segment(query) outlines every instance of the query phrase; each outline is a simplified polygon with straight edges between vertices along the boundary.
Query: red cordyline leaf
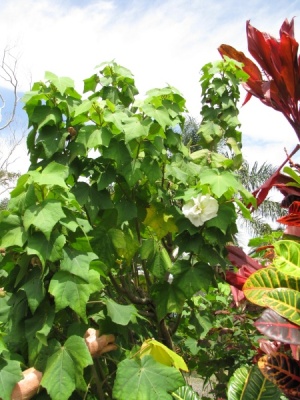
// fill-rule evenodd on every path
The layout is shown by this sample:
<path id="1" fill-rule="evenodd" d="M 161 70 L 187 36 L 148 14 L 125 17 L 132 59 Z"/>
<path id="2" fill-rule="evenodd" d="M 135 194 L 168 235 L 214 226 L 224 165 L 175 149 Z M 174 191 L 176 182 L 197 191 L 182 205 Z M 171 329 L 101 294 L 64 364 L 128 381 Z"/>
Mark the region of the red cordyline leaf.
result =
<path id="1" fill-rule="evenodd" d="M 230 284 L 233 297 L 234 301 L 236 305 L 240 304 L 245 298 L 242 288 L 246 280 L 251 274 L 259 269 L 264 267 L 257 261 L 248 256 L 242 249 L 236 246 L 227 246 L 228 253 L 227 257 L 232 264 L 238 268 L 238 272 L 227 271 L 225 278 L 226 282 Z"/>
<path id="2" fill-rule="evenodd" d="M 270 190 L 274 187 L 278 189 L 284 196 L 291 194 L 300 196 L 300 189 L 292 186 L 287 185 L 291 183 L 295 183 L 295 181 L 290 177 L 281 173 L 280 172 L 287 162 L 289 162 L 292 156 L 300 149 L 300 145 L 296 145 L 295 149 L 288 155 L 286 159 L 278 168 L 272 176 L 268 179 L 257 189 L 251 194 L 257 198 L 257 206 L 259 206 L 266 198 Z"/>
<path id="3" fill-rule="evenodd" d="M 300 59 L 298 59 L 298 43 L 294 37 L 294 18 L 290 22 L 286 19 L 281 26 L 278 39 L 258 30 L 247 21 L 246 26 L 248 45 L 248 50 L 260 66 L 261 70 L 248 58 L 241 52 L 239 52 L 232 47 L 224 44 L 219 47 L 219 51 L 222 56 L 227 56 L 236 60 L 244 64 L 243 70 L 249 75 L 249 80 L 243 85 L 248 92 L 244 105 L 250 99 L 252 95 L 260 99 L 264 104 L 282 113 L 292 126 L 297 134 L 298 139 L 300 139 L 300 114 L 299 110 L 300 90 Z"/>

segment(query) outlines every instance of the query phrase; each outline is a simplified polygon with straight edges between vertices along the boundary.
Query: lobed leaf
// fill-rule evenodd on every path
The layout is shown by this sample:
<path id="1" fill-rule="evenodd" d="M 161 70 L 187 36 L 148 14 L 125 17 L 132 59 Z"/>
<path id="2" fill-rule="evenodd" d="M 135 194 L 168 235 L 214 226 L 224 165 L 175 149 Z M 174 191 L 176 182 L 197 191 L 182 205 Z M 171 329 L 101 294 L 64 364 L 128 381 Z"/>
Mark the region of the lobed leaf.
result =
<path id="1" fill-rule="evenodd" d="M 134 305 L 133 304 L 127 305 L 122 305 L 117 303 L 111 299 L 106 299 L 107 314 L 111 319 L 113 322 L 119 325 L 127 326 L 131 320 L 131 322 L 136 322 L 136 317 L 138 316 L 138 312 Z"/>
<path id="2" fill-rule="evenodd" d="M 16 361 L 12 360 L 5 360 L 1 358 L 0 361 L 0 392 L 2 400 L 11 400 L 11 395 L 14 387 L 16 383 L 23 379 L 23 376 L 21 372 L 20 363 Z"/>
<path id="3" fill-rule="evenodd" d="M 85 339 L 75 336 L 70 336 L 63 345 L 57 344 L 57 351 L 49 357 L 45 371 L 42 378 L 41 385 L 46 389 L 52 400 L 68 400 L 78 384 L 79 377 L 76 376 L 83 373 L 83 369 L 92 363 L 92 359 L 84 340 Z"/>
<path id="4" fill-rule="evenodd" d="M 185 384 L 185 382 L 181 374 L 176 368 L 166 366 L 154 360 L 151 355 L 147 355 L 139 359 L 126 359 L 119 363 L 118 366 L 116 378 L 113 390 L 113 395 L 116 400 L 172 400 L 172 396 L 169 394 Z"/>

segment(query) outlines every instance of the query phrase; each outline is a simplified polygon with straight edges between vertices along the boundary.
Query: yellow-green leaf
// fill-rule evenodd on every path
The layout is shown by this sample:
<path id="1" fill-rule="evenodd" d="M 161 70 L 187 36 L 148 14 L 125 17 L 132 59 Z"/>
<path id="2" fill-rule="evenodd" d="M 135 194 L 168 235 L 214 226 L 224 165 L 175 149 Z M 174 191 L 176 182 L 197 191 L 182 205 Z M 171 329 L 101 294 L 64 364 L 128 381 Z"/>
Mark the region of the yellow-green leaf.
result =
<path id="1" fill-rule="evenodd" d="M 188 372 L 188 368 L 183 358 L 167 347 L 154 339 L 149 339 L 143 342 L 141 347 L 140 358 L 144 357 L 146 355 L 151 355 L 156 361 L 168 366 L 173 366 L 178 369 L 184 371 Z"/>

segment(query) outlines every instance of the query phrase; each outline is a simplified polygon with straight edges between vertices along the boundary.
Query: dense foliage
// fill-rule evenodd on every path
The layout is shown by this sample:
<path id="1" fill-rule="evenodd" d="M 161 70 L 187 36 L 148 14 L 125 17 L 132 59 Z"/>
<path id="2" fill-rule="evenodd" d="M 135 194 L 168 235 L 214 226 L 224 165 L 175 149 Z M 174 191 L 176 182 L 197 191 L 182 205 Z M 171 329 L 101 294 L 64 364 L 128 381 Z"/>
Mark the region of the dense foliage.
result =
<path id="1" fill-rule="evenodd" d="M 0 392 L 3 400 L 18 398 L 22 383 L 32 373 L 34 378 L 26 393 L 27 398 L 60 400 L 69 399 L 114 399 L 118 400 L 195 399 L 200 398 L 185 381 L 189 371 L 194 371 L 206 382 L 210 381 L 214 398 L 245 399 L 280 399 L 283 391 L 290 399 L 299 398 L 297 349 L 299 344 L 299 244 L 294 240 L 282 240 L 281 233 L 258 239 L 259 244 L 267 240 L 268 255 L 256 250 L 259 262 L 234 247 L 238 214 L 251 219 L 250 210 L 256 206 L 255 198 L 242 185 L 237 172 L 242 164 L 240 124 L 238 118 L 239 84 L 247 79 L 250 64 L 244 56 L 236 61 L 228 59 L 222 46 L 224 60 L 203 66 L 201 78 L 202 96 L 202 121 L 199 128 L 197 146 L 183 143 L 181 132 L 185 122 L 185 100 L 177 90 L 171 87 L 150 90 L 144 99 L 140 99 L 131 72 L 114 62 L 102 64 L 95 74 L 85 80 L 83 94 L 76 91 L 72 79 L 46 72 L 45 82 L 36 82 L 23 99 L 30 130 L 27 141 L 31 165 L 11 193 L 8 209 L 1 212 L 0 307 Z M 291 165 L 282 174 L 279 169 L 254 193 L 261 204 L 272 186 L 279 186 L 286 196 L 298 195 L 300 184 L 298 171 Z M 293 201 L 288 215 L 279 221 L 295 228 L 299 212 L 298 203 Z M 292 35 L 292 26 L 285 22 L 281 31 L 281 36 Z M 256 328 L 276 341 L 260 340 Z M 251 92 L 258 88 L 249 77 Z M 233 297 L 224 278 L 232 284 Z M 227 270 L 232 263 L 239 271 Z M 218 153 L 220 142 L 226 151 Z M 285 331 L 275 329 L 284 324 Z M 281 343 L 291 345 L 288 351 Z M 258 359 L 258 367 L 251 364 Z M 268 309 L 260 316 L 262 308 Z"/>

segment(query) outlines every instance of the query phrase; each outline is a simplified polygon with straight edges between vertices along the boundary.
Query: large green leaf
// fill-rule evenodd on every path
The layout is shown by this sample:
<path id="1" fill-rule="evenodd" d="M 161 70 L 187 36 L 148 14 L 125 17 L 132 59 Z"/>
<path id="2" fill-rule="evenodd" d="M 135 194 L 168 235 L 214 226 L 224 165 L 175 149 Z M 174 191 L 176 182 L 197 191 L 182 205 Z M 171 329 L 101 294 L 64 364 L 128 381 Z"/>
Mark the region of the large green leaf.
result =
<path id="1" fill-rule="evenodd" d="M 295 324 L 300 325 L 300 294 L 298 291 L 287 288 L 278 288 L 266 293 L 265 296 L 266 297 L 265 302 L 267 306 L 275 311 L 280 315 Z"/>
<path id="2" fill-rule="evenodd" d="M 25 229 L 28 230 L 31 225 L 35 226 L 38 229 L 43 232 L 48 240 L 49 240 L 51 234 L 54 227 L 60 219 L 64 218 L 65 215 L 62 209 L 61 202 L 57 200 L 52 199 L 46 200 L 40 204 L 31 206 L 25 211 L 23 220 Z"/>
<path id="3" fill-rule="evenodd" d="M 137 117 L 134 116 L 129 119 L 127 119 L 123 125 L 123 129 L 125 133 L 125 142 L 127 143 L 134 139 L 136 139 L 142 137 L 146 137 L 148 133 L 149 129 L 149 121 L 145 120 L 140 121 Z"/>
<path id="4" fill-rule="evenodd" d="M 228 386 L 228 399 L 233 400 L 279 400 L 282 394 L 277 387 L 264 377 L 256 365 L 253 367 L 242 367 L 236 370 L 234 374 L 230 379 Z"/>
<path id="5" fill-rule="evenodd" d="M 66 271 L 60 271 L 54 274 L 51 280 L 49 288 L 49 292 L 54 296 L 55 300 L 56 310 L 58 311 L 67 307 L 69 307 L 73 310 L 85 321 L 87 320 L 86 315 L 86 305 L 89 298 L 90 294 L 94 292 L 94 287 L 90 287 L 90 284 L 81 278 Z M 94 275 L 95 271 L 94 271 L 89 272 Z"/>
<path id="6" fill-rule="evenodd" d="M 43 126 L 48 125 L 56 125 L 60 123 L 62 118 L 62 115 L 60 110 L 56 107 L 53 108 L 49 106 L 43 105 L 39 105 L 34 108 L 34 109 L 33 113 L 31 117 L 31 121 L 36 123 L 38 125 L 38 129 L 41 129 Z"/>
<path id="7" fill-rule="evenodd" d="M 145 103 L 142 107 L 143 112 L 158 122 L 162 127 L 165 131 L 166 126 L 174 126 L 174 122 L 171 118 L 168 112 L 164 107 L 160 107 L 156 108 L 153 105 Z"/>
<path id="8" fill-rule="evenodd" d="M 140 359 L 126 359 L 119 364 L 118 367 L 113 393 L 114 398 L 118 400 L 171 400 L 173 397 L 169 394 L 185 384 L 185 382 L 180 372 L 175 367 L 169 367 L 155 361 L 152 356 L 147 355 Z"/>
<path id="9" fill-rule="evenodd" d="M 265 295 L 266 293 L 271 291 L 276 288 L 282 288 L 280 287 L 290 288 L 299 291 L 300 289 L 300 278 L 297 279 L 289 275 L 284 274 L 276 269 L 278 268 L 272 267 L 263 268 L 257 271 L 250 275 L 246 281 L 243 287 L 243 291 L 247 299 L 252 302 L 258 305 L 263 306 L 267 306 L 267 299 L 268 299 Z"/>
<path id="10" fill-rule="evenodd" d="M 46 166 L 41 172 L 37 171 L 30 171 L 29 173 L 31 177 L 34 182 L 40 185 L 55 186 L 59 186 L 63 188 L 67 189 L 67 184 L 66 186 L 65 180 L 67 177 L 70 169 L 66 166 L 53 161 Z"/>
<path id="11" fill-rule="evenodd" d="M 65 77 L 59 77 L 55 74 L 49 71 L 46 71 L 45 74 L 45 79 L 50 81 L 57 89 L 60 93 L 62 95 L 64 94 L 66 89 L 69 88 L 74 88 L 74 82 L 71 78 Z"/>
<path id="12" fill-rule="evenodd" d="M 300 398 L 300 362 L 290 357 L 285 354 L 279 353 L 266 354 L 266 355 L 259 359 L 258 364 L 259 369 L 266 378 L 280 389 L 290 400 L 295 400 Z"/>
<path id="13" fill-rule="evenodd" d="M 28 300 L 28 304 L 31 311 L 33 315 L 37 308 L 42 301 L 45 296 L 45 290 L 42 278 L 42 272 L 39 267 L 35 267 L 29 271 L 26 277 L 26 282 L 22 285 L 21 289 L 25 291 Z"/>
<path id="14" fill-rule="evenodd" d="M 204 169 L 201 173 L 201 183 L 205 184 L 209 184 L 211 188 L 213 193 L 218 197 L 220 197 L 228 191 L 233 193 L 237 191 L 241 185 L 231 172 L 227 171 L 220 171 L 216 169 Z"/>
<path id="15" fill-rule="evenodd" d="M 69 399 L 74 390 L 78 387 L 78 383 L 82 384 L 82 380 L 79 375 L 83 375 L 83 369 L 92 363 L 92 359 L 84 340 L 84 339 L 77 336 L 71 336 L 66 341 L 63 346 L 57 345 L 57 350 L 48 358 L 46 369 L 43 375 L 41 385 L 46 389 L 52 400 L 65 400 Z"/>
<path id="16" fill-rule="evenodd" d="M 96 148 L 97 147 L 103 145 L 106 147 L 109 145 L 111 137 L 112 137 L 112 133 L 105 127 L 100 128 L 94 125 L 86 125 L 88 126 L 83 126 L 80 130 L 76 139 L 76 142 L 81 143 L 83 144 L 86 149 Z"/>
<path id="17" fill-rule="evenodd" d="M 274 248 L 276 255 L 273 261 L 274 266 L 275 266 L 282 272 L 289 275 L 300 278 L 300 244 L 294 241 L 288 240 L 281 240 L 283 241 L 278 241 L 274 243 Z"/>
<path id="18" fill-rule="evenodd" d="M 177 287 L 180 288 L 187 298 L 189 298 L 198 291 L 203 290 L 207 291 L 213 280 L 214 276 L 213 269 L 208 265 L 204 263 L 200 262 L 192 265 L 184 260 L 181 260 L 184 262 L 179 262 L 181 266 L 181 273 L 176 275 L 172 284 Z"/>
<path id="19" fill-rule="evenodd" d="M 68 132 L 60 133 L 56 126 L 52 126 L 47 125 L 43 129 L 39 131 L 38 137 L 36 141 L 37 151 L 42 153 L 43 157 L 50 159 L 56 152 L 61 153 L 63 152 L 68 134 Z"/>
<path id="20" fill-rule="evenodd" d="M 166 275 L 167 271 L 170 271 L 172 264 L 170 257 L 166 249 L 164 248 L 159 248 L 155 253 L 151 259 L 147 262 L 147 265 L 150 270 L 154 276 L 158 278 L 162 278 Z"/>
<path id="21" fill-rule="evenodd" d="M 64 235 L 55 232 L 51 235 L 50 240 L 47 240 L 43 233 L 39 232 L 35 232 L 34 234 L 30 236 L 28 240 L 27 251 L 28 255 L 36 254 L 40 260 L 43 266 L 44 266 L 47 260 L 52 261 L 56 261 L 62 258 L 62 251 L 65 244 L 66 243 L 66 239 Z"/>
<path id="22" fill-rule="evenodd" d="M 0 242 L 1 247 L 6 248 L 13 246 L 17 246 L 22 247 L 27 239 L 27 235 L 24 228 L 20 217 L 16 215 L 7 213 L 9 212 L 2 212 L 0 224 L 0 229 L 1 233 Z"/>
<path id="23" fill-rule="evenodd" d="M 182 290 L 174 285 L 167 282 L 163 282 L 165 283 L 153 285 L 152 290 L 153 294 L 153 298 L 156 305 L 157 316 L 159 320 L 163 319 L 168 313 L 181 313 L 183 308 L 184 303 L 186 299 L 186 297 Z"/>
<path id="24" fill-rule="evenodd" d="M 207 121 L 203 123 L 202 123 L 199 130 L 198 134 L 201 135 L 201 142 L 206 143 L 210 143 L 217 138 L 220 138 L 223 134 L 223 129 L 219 126 L 221 125 L 216 124 L 212 121 Z"/>
<path id="25" fill-rule="evenodd" d="M 136 322 L 136 317 L 138 316 L 138 312 L 134 305 L 133 304 L 127 305 L 122 305 L 117 303 L 111 299 L 107 299 L 106 301 L 107 311 L 108 316 L 111 318 L 114 323 L 125 326 L 131 321 L 132 322 Z"/>
<path id="26" fill-rule="evenodd" d="M 11 395 L 14 387 L 17 382 L 24 378 L 21 372 L 20 363 L 16 361 L 0 359 L 0 394 L 2 400 L 11 400 Z"/>
<path id="27" fill-rule="evenodd" d="M 60 268 L 62 271 L 66 271 L 81 278 L 87 282 L 89 282 L 89 267 L 91 262 L 98 257 L 93 253 L 87 253 L 85 254 L 79 251 L 69 247 L 65 247 L 63 251 L 63 260 L 61 261 Z"/>

